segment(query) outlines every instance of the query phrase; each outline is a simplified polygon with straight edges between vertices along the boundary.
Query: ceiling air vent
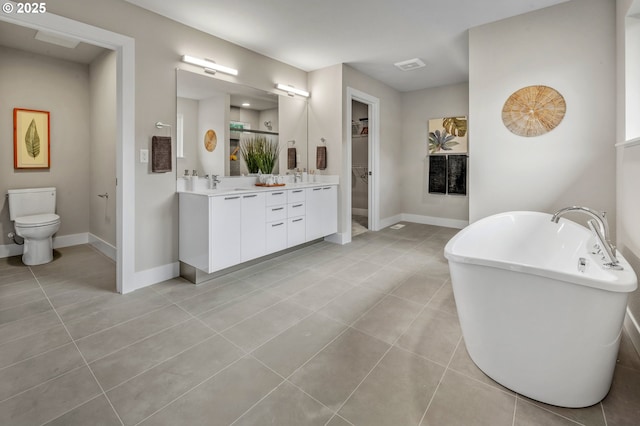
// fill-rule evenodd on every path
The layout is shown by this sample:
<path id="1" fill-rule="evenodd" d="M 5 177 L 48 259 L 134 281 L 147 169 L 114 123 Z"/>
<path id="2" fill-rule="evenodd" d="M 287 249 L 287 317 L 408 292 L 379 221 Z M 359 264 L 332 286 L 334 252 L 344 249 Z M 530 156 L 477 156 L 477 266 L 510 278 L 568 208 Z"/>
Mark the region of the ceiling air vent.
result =
<path id="1" fill-rule="evenodd" d="M 394 65 L 398 68 L 403 71 L 407 71 L 423 67 L 425 66 L 425 63 L 421 60 L 417 58 L 412 58 L 414 59 L 411 59 L 395 63 Z"/>

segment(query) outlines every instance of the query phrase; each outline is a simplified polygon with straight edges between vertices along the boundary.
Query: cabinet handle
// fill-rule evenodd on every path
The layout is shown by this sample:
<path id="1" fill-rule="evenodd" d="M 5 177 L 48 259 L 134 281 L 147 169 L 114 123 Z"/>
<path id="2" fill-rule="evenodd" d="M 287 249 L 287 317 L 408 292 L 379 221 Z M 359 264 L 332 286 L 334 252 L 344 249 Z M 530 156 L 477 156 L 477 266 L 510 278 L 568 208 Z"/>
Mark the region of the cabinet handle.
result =
<path id="1" fill-rule="evenodd" d="M 331 189 L 331 187 L 323 187 L 325 188 L 321 188 L 324 190 Z"/>
<path id="2" fill-rule="evenodd" d="M 244 198 L 250 198 L 257 197 L 257 194 L 252 194 L 254 195 L 246 195 L 242 197 Z"/>
<path id="3" fill-rule="evenodd" d="M 300 219 L 296 219 L 291 222 L 298 222 L 303 220 L 303 218 L 298 218 Z"/>
<path id="4" fill-rule="evenodd" d="M 313 191 L 317 191 L 323 189 L 321 188 L 314 188 Z"/>
<path id="5" fill-rule="evenodd" d="M 296 193 L 302 192 L 302 190 L 294 190 L 291 192 Z"/>
<path id="6" fill-rule="evenodd" d="M 273 196 L 277 195 L 281 195 L 285 193 L 282 192 L 273 192 L 272 194 Z"/>
<path id="7" fill-rule="evenodd" d="M 232 197 L 226 197 L 223 199 L 228 200 L 238 199 L 241 197 L 239 196 L 234 196 Z"/>
<path id="8" fill-rule="evenodd" d="M 280 207 L 278 208 L 272 208 L 272 211 L 277 211 L 285 209 L 283 208 L 285 207 Z"/>
<path id="9" fill-rule="evenodd" d="M 273 224 L 270 226 L 275 227 L 279 226 L 284 225 L 284 222 L 280 222 L 282 223 Z"/>

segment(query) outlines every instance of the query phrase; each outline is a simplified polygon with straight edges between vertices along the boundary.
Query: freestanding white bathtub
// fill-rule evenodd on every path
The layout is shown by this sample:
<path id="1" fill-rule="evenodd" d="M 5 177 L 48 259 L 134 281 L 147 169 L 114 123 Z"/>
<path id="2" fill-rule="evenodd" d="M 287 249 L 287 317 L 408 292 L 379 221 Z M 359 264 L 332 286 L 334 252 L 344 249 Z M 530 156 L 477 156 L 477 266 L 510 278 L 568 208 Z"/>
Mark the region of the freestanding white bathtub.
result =
<path id="1" fill-rule="evenodd" d="M 586 407 L 600 402 L 610 389 L 618 351 L 628 294 L 638 288 L 636 275 L 625 259 L 618 255 L 622 271 L 602 269 L 600 257 L 590 253 L 595 239 L 587 228 L 566 219 L 553 224 L 550 214 L 535 212 L 508 212 L 479 220 L 461 231 L 450 240 L 445 248 L 445 256 L 449 261 L 452 284 L 463 336 L 469 355 L 479 368 L 500 384 L 530 398 L 553 405 L 568 407 Z M 580 257 L 587 260 L 582 272 L 578 267 Z"/>

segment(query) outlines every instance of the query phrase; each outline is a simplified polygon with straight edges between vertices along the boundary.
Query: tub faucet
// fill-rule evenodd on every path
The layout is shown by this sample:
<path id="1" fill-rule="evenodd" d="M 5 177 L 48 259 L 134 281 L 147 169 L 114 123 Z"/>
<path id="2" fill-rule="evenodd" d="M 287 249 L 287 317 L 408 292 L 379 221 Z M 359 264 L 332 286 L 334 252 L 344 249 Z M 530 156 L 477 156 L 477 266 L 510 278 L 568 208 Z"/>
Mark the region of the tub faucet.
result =
<path id="1" fill-rule="evenodd" d="M 581 212 L 593 218 L 586 223 L 593 233 L 597 243 L 601 250 L 605 262 L 604 266 L 613 269 L 622 269 L 616 257 L 616 246 L 611 242 L 610 238 L 608 222 L 606 216 L 606 212 L 600 212 L 586 207 L 576 206 L 571 206 L 559 210 L 552 216 L 551 221 L 558 224 L 560 217 L 569 212 Z"/>

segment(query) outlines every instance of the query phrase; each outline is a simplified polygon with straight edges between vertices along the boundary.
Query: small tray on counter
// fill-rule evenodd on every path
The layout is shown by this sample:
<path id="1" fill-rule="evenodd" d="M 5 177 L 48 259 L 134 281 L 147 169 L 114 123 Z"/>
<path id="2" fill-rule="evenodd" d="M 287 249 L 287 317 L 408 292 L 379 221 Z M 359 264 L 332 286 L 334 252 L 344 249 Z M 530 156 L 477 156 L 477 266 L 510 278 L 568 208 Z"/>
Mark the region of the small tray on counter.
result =
<path id="1" fill-rule="evenodd" d="M 285 183 L 279 184 L 273 184 L 259 183 L 255 183 L 255 186 L 266 187 L 281 187 L 286 185 Z"/>

